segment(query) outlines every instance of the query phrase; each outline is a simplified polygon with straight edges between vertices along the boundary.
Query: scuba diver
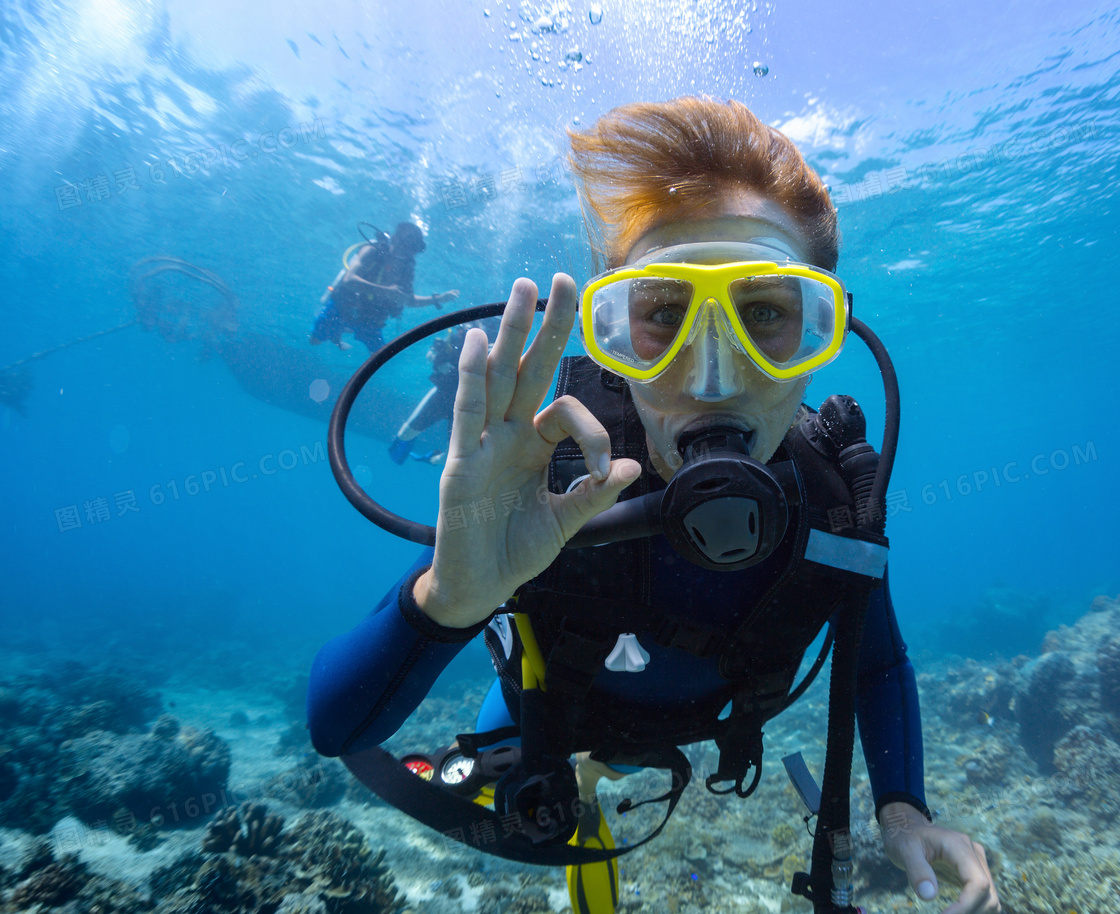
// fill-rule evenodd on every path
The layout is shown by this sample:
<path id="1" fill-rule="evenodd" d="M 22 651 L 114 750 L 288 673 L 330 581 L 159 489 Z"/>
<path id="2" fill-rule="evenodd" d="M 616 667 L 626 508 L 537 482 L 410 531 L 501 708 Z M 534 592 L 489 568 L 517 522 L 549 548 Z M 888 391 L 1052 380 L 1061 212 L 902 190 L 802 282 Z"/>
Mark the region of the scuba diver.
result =
<path id="1" fill-rule="evenodd" d="M 438 308 L 458 297 L 458 289 L 425 296 L 416 296 L 413 291 L 416 257 L 426 246 L 422 229 L 410 222 L 400 222 L 391 238 L 386 232 L 376 232 L 375 241 L 366 240 L 351 257 L 352 248 L 343 256 L 343 268 L 321 298 L 322 310 L 316 319 L 310 338 L 312 346 L 329 340 L 345 351 L 352 345 L 341 340 L 343 333 L 350 332 L 372 352 L 382 347 L 382 329 L 389 318 L 399 317 L 405 308 L 434 305 Z"/>
<path id="2" fill-rule="evenodd" d="M 616 108 L 583 132 L 569 132 L 573 167 L 594 246 L 606 269 L 578 291 L 570 276 L 555 274 L 546 304 L 528 278 L 515 281 L 491 351 L 484 332 L 468 331 L 462 350 L 452 429 L 434 532 L 373 507 L 362 512 L 402 536 L 430 545 L 357 627 L 323 646 L 313 664 L 308 699 L 310 737 L 320 754 L 337 757 L 382 799 L 467 846 L 522 862 L 566 866 L 573 912 L 607 914 L 619 904 L 618 858 L 660 833 L 693 772 L 679 746 L 714 739 L 720 762 L 704 781 L 711 792 L 749 796 L 761 778 L 763 724 L 798 698 L 833 648 L 826 762 L 819 788 L 798 753 L 783 760 L 801 798 L 816 816 L 811 873 L 796 873 L 791 888 L 821 911 L 854 914 L 849 803 L 852 750 L 857 719 L 885 852 L 924 901 L 939 896 L 935 863 L 958 875 L 962 888 L 951 914 L 1001 910 L 982 846 L 934 823 L 925 802 L 921 723 L 916 682 L 888 592 L 884 500 L 897 438 L 898 390 L 885 348 L 852 313 L 852 298 L 835 274 L 839 243 L 836 211 L 825 186 L 790 140 L 735 102 L 685 98 Z M 379 746 L 396 732 L 465 644 L 483 632 L 498 675 L 480 710 L 476 728 L 433 756 L 395 759 Z M 802 402 L 812 374 L 838 356 L 850 328 L 871 348 L 883 374 L 888 418 L 881 459 L 865 439 L 862 412 L 851 398 L 830 396 L 817 412 Z M 670 771 L 672 787 L 661 797 L 618 805 L 620 813 L 654 801 L 668 804 L 661 825 L 645 838 L 616 849 L 595 789 L 600 778 L 618 779 L 645 766 Z M 368 499 L 351 479 L 341 444 L 350 393 L 342 393 L 332 419 L 330 449 L 336 479 L 355 506 Z M 827 628 L 823 649 L 803 681 L 794 686 L 802 657 Z M 561 357 L 577 316 L 587 357 Z M 526 349 L 536 310 L 544 322 Z M 542 407 L 559 365 L 555 398 Z"/>
<path id="3" fill-rule="evenodd" d="M 472 321 L 451 327 L 433 341 L 425 356 L 431 364 L 429 379 L 433 385 L 399 429 L 389 447 L 390 458 L 400 465 L 408 457 L 437 466 L 442 462 L 446 452 L 433 450 L 421 455 L 411 452 L 411 443 L 423 432 L 441 420 L 451 421 L 455 396 L 458 384 L 458 360 L 468 330 L 476 326 L 486 332 L 488 326 L 496 333 L 496 322 L 492 318 L 490 322 Z"/>

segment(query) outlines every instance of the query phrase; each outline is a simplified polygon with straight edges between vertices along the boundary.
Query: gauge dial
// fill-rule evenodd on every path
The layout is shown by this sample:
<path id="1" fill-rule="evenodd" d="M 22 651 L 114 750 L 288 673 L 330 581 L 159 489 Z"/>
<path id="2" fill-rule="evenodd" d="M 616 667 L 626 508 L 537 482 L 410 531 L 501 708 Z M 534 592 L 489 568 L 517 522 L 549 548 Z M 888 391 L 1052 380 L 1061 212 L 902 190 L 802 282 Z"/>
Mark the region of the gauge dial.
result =
<path id="1" fill-rule="evenodd" d="M 426 781 L 431 781 L 434 773 L 434 768 L 428 760 L 421 757 L 412 757 L 404 760 L 403 763 L 408 769 Z"/>
<path id="2" fill-rule="evenodd" d="M 473 773 L 475 766 L 475 760 L 465 756 L 456 754 L 449 757 L 444 761 L 441 767 L 440 777 L 445 784 L 453 787 L 463 784 Z"/>

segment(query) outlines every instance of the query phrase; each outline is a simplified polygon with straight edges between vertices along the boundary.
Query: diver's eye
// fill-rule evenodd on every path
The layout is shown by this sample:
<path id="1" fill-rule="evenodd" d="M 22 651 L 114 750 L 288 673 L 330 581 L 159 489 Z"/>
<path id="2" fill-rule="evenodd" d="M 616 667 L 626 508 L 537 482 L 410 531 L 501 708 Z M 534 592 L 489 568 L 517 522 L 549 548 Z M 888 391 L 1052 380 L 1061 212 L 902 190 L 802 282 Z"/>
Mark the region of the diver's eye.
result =
<path id="1" fill-rule="evenodd" d="M 781 320 L 786 316 L 776 308 L 763 303 L 749 305 L 742 317 L 750 323 L 758 325 L 763 325 Z"/>
<path id="2" fill-rule="evenodd" d="M 662 307 L 647 315 L 646 320 L 658 326 L 669 329 L 678 328 L 683 321 L 683 315 L 678 308 Z"/>
<path id="3" fill-rule="evenodd" d="M 683 320 L 691 299 L 692 289 L 689 283 L 663 278 L 636 279 L 629 283 L 627 293 L 631 318 L 658 330 L 673 329 L 679 327 Z"/>

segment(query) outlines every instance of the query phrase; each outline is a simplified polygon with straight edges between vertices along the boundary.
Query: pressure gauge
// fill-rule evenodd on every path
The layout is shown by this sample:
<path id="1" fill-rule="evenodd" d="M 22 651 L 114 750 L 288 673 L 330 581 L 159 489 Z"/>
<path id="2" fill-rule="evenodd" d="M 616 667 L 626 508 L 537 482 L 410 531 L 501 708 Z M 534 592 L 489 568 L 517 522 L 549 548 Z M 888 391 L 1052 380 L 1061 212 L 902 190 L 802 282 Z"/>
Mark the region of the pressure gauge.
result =
<path id="1" fill-rule="evenodd" d="M 452 749 L 445 755 L 440 764 L 439 775 L 443 785 L 457 792 L 473 792 L 476 768 L 475 760 L 464 755 L 456 749 Z"/>
<path id="2" fill-rule="evenodd" d="M 403 757 L 401 761 L 403 765 L 415 774 L 426 781 L 431 781 L 434 773 L 434 766 L 427 756 L 421 755 L 412 755 Z"/>

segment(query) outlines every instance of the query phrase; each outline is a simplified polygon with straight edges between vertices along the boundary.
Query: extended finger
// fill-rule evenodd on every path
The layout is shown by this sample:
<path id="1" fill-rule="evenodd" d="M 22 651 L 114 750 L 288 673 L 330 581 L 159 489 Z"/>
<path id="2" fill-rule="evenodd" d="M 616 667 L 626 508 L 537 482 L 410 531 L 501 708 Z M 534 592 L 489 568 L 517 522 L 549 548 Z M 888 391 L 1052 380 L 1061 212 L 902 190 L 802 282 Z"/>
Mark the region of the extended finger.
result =
<path id="1" fill-rule="evenodd" d="M 500 325 L 495 344 L 487 361 L 487 417 L 490 422 L 501 422 L 507 413 L 516 387 L 520 361 L 533 321 L 537 297 L 537 288 L 531 280 L 520 278 L 513 285 Z"/>
<path id="2" fill-rule="evenodd" d="M 576 286 L 571 277 L 559 272 L 553 278 L 542 325 L 521 362 L 515 391 L 507 413 L 513 416 L 528 416 L 536 412 L 551 386 L 557 365 L 570 336 L 575 314 Z"/>
<path id="3" fill-rule="evenodd" d="M 485 333 L 476 327 L 466 333 L 458 364 L 458 385 L 454 401 L 453 418 L 448 453 L 449 459 L 465 457 L 476 452 L 486 423 L 487 373 L 487 341 Z"/>

